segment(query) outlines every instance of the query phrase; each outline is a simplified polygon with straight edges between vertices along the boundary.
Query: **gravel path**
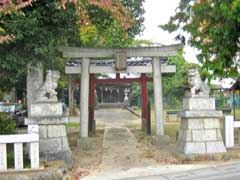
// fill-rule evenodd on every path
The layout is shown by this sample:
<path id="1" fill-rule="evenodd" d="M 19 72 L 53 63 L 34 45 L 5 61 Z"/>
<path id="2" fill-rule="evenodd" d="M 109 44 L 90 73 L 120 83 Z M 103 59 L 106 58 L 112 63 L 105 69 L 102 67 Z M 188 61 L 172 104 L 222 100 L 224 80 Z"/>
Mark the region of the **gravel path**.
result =
<path id="1" fill-rule="evenodd" d="M 128 123 L 128 121 L 133 121 L 139 118 L 134 115 L 127 110 L 119 109 L 103 109 L 97 111 L 96 118 L 98 120 L 104 120 L 105 128 L 104 132 L 103 147 L 103 154 L 101 168 L 103 171 L 110 170 L 126 170 L 135 167 L 144 166 L 149 165 L 141 161 L 141 155 L 138 149 L 138 144 L 136 139 L 132 132 L 126 126 Z"/>

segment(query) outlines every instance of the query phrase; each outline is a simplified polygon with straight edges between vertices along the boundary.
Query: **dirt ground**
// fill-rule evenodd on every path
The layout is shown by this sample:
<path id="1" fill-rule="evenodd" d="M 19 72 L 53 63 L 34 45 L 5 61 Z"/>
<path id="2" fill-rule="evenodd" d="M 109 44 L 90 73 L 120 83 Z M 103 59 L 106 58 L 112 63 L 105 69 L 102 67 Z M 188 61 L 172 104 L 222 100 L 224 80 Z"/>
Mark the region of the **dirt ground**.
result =
<path id="1" fill-rule="evenodd" d="M 116 166 L 125 166 L 121 158 L 121 160 L 114 154 L 120 154 L 126 158 L 126 164 L 130 165 L 125 167 L 131 168 L 131 164 L 135 167 L 141 167 L 161 165 L 174 164 L 213 164 L 223 162 L 236 160 L 240 158 L 240 153 L 239 149 L 231 149 L 228 153 L 203 156 L 194 156 L 184 157 L 180 155 L 175 152 L 176 146 L 176 133 L 180 123 L 171 123 L 165 125 L 166 134 L 170 136 L 170 144 L 168 145 L 160 146 L 153 143 L 153 136 L 148 136 L 141 131 L 140 120 L 138 117 L 132 117 L 132 115 L 126 115 L 126 111 L 123 117 L 121 114 L 114 111 L 107 115 L 107 117 L 105 113 L 109 111 L 104 112 L 102 111 L 97 114 L 98 120 L 96 135 L 87 139 L 88 143 L 83 145 L 78 145 L 79 128 L 74 129 L 73 127 L 68 134 L 69 141 L 74 157 L 76 161 L 76 165 L 75 174 L 78 175 L 83 176 L 91 174 L 95 174 L 100 172 L 107 171 L 116 170 Z M 104 146 L 104 128 L 106 131 L 105 125 L 109 126 L 113 121 L 116 121 L 117 126 L 123 125 L 129 129 L 134 136 L 136 140 L 136 146 L 131 148 L 134 150 L 132 152 L 136 152 L 134 156 L 129 152 L 132 150 L 126 148 L 126 147 L 107 150 Z M 107 169 L 104 165 L 103 160 L 106 152 L 110 153 L 107 165 Z M 126 155 L 126 150 L 130 153 L 130 156 Z M 117 118 L 122 119 L 117 122 Z M 116 139 L 120 137 L 115 135 Z M 120 167 L 119 170 L 125 170 L 123 169 Z M 124 119 L 128 119 L 128 121 L 124 121 Z M 122 142 L 119 142 L 120 146 Z M 112 156 L 113 160 L 110 160 Z M 114 163 L 112 165 L 108 163 Z M 132 156 L 135 158 L 130 158 Z"/>

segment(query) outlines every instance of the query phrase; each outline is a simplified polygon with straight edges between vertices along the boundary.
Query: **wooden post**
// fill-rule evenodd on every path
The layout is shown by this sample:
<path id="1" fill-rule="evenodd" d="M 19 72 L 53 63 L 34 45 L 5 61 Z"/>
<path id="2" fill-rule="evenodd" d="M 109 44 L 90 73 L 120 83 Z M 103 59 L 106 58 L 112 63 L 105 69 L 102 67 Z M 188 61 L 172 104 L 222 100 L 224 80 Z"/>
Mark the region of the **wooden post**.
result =
<path id="1" fill-rule="evenodd" d="M 230 115 L 226 116 L 225 117 L 224 128 L 225 132 L 224 134 L 225 146 L 229 148 L 229 147 L 233 147 L 234 145 L 234 120 L 233 116 L 228 116 Z"/>
<path id="2" fill-rule="evenodd" d="M 147 87 L 147 78 L 145 74 L 141 74 L 141 79 L 142 95 L 142 129 L 145 133 L 147 129 L 146 127 L 147 123 L 147 121 L 146 123 L 147 117 L 147 104 L 148 100 Z"/>
<path id="3" fill-rule="evenodd" d="M 101 93 L 101 104 L 103 104 L 103 89 L 104 88 L 100 87 Z"/>
<path id="4" fill-rule="evenodd" d="M 120 73 L 116 73 L 116 79 L 119 80 L 120 78 Z"/>
<path id="5" fill-rule="evenodd" d="M 74 115 L 74 93 L 73 82 L 72 75 L 69 76 L 68 90 L 68 94 L 69 98 L 68 102 L 69 106 L 69 114 L 70 116 Z"/>
<path id="6" fill-rule="evenodd" d="M 88 119 L 89 99 L 89 66 L 90 62 L 89 58 L 83 58 L 82 62 L 81 71 L 81 86 L 80 103 L 80 129 L 81 127 L 80 133 L 80 137 L 88 137 L 88 123 L 89 117 Z"/>
<path id="7" fill-rule="evenodd" d="M 5 144 L 0 144 L 0 171 L 6 171 L 7 169 L 7 153 L 6 144 L 4 143 Z"/>
<path id="8" fill-rule="evenodd" d="M 150 135 L 151 135 L 151 106 L 150 101 L 148 101 L 147 108 L 147 134 Z"/>
<path id="9" fill-rule="evenodd" d="M 235 97 L 235 90 L 233 90 L 233 100 L 234 114 L 234 122 L 236 119 L 236 110 Z"/>
<path id="10" fill-rule="evenodd" d="M 94 121 L 95 121 L 94 118 L 95 101 L 95 74 L 90 74 L 90 84 L 89 91 L 90 89 L 89 96 L 89 129 L 90 133 L 94 133 L 95 132 Z"/>
<path id="11" fill-rule="evenodd" d="M 14 159 L 15 169 L 18 170 L 22 170 L 23 168 L 23 143 L 14 143 Z"/>

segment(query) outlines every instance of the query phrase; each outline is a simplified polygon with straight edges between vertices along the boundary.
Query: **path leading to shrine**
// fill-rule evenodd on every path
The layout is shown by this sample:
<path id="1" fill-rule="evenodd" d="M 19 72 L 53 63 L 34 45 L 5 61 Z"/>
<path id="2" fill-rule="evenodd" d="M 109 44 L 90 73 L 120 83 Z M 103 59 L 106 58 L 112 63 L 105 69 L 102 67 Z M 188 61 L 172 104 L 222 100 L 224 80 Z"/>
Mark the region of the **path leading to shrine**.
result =
<path id="1" fill-rule="evenodd" d="M 149 164 L 145 161 L 141 161 L 141 154 L 138 148 L 138 144 L 136 138 L 127 126 L 127 124 L 131 123 L 136 122 L 140 123 L 140 119 L 128 111 L 123 109 L 103 109 L 96 112 L 96 117 L 97 121 L 104 121 L 105 128 L 104 132 L 103 147 L 103 151 L 102 162 L 101 167 L 102 171 L 109 171 L 107 170 L 116 171 L 120 171 L 129 169 L 135 167 L 147 166 Z"/>

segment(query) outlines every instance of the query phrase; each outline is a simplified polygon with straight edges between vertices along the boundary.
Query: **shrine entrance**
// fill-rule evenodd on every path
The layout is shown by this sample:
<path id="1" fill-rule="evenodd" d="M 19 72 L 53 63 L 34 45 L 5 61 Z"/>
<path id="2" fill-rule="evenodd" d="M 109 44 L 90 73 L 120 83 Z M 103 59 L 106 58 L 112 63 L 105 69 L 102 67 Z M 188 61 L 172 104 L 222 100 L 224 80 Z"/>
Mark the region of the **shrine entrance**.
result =
<path id="1" fill-rule="evenodd" d="M 91 124 L 94 118 L 95 96 L 96 84 L 106 83 L 104 84 L 115 83 L 128 83 L 137 82 L 141 83 L 142 113 L 142 125 L 144 126 L 146 119 L 146 114 L 148 98 L 147 93 L 147 81 L 153 81 L 154 89 L 154 103 L 156 127 L 156 133 L 159 137 L 164 135 L 163 106 L 162 101 L 162 73 L 176 73 L 176 66 L 167 64 L 167 58 L 170 56 L 175 56 L 182 47 L 181 45 L 170 45 L 172 46 L 149 47 L 118 49 L 100 49 L 88 48 L 66 47 L 59 48 L 63 53 L 63 57 L 70 59 L 65 67 L 66 74 L 81 74 L 80 81 L 81 86 L 80 97 L 80 122 L 81 126 L 80 133 L 80 137 L 88 137 Z M 97 79 L 95 75 L 99 73 L 116 73 L 116 78 L 112 79 Z M 138 78 L 120 78 L 120 73 L 137 73 L 142 75 Z M 145 74 L 153 74 L 149 77 Z"/>
<path id="2" fill-rule="evenodd" d="M 129 94 L 131 94 L 131 84 L 129 83 L 120 84 L 118 83 L 97 83 L 96 86 L 95 97 L 96 95 L 97 100 L 95 101 L 98 108 L 109 108 L 111 107 L 118 108 L 116 107 L 120 108 L 124 106 L 124 99 L 126 99 L 126 95 L 128 99 L 129 98 Z"/>

